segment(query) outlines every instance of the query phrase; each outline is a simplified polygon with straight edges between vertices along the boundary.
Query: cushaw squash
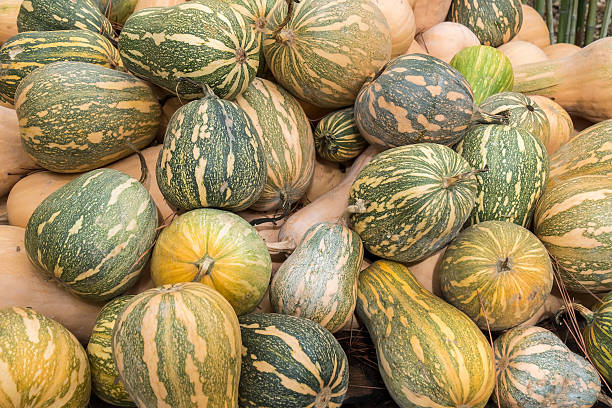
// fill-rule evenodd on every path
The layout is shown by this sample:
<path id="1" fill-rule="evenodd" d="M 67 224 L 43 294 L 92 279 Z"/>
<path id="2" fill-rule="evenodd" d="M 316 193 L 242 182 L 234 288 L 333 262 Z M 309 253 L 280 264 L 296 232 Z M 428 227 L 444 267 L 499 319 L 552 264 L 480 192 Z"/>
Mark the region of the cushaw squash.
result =
<path id="1" fill-rule="evenodd" d="M 574 126 L 570 115 L 559 104 L 547 97 L 536 95 L 530 95 L 529 97 L 539 108 L 543 110 L 548 120 L 550 130 L 548 143 L 546 143 L 546 148 L 549 156 L 556 152 L 562 146 L 568 142 L 572 136 Z M 551 161 L 551 172 L 553 166 Z"/>
<path id="2" fill-rule="evenodd" d="M 544 48 L 550 45 L 550 35 L 547 24 L 538 11 L 526 4 L 522 4 L 523 22 L 519 31 L 513 39 L 512 41 L 527 41 L 536 45 L 541 48 Z"/>
<path id="3" fill-rule="evenodd" d="M 450 407 L 484 407 L 495 386 L 495 370 L 492 350 L 485 336 L 466 315 L 424 289 L 416 280 L 408 268 L 398 263 L 387 261 L 377 261 L 360 274 L 356 313 L 365 324 L 376 348 L 380 372 L 387 388 L 395 402 L 402 408 L 435 406 Z"/>
<path id="4" fill-rule="evenodd" d="M 442 60 L 445 62 L 450 63 L 453 57 L 460 51 L 465 48 L 473 46 L 480 45 L 478 37 L 468 28 L 461 24 L 452 22 L 442 22 L 415 36 L 415 43 L 419 45 L 426 53 Z M 416 48 L 413 52 L 420 52 Z"/>
<path id="5" fill-rule="evenodd" d="M 391 55 L 391 59 L 404 53 L 410 46 L 413 41 L 416 27 L 414 14 L 409 0 L 373 0 L 383 14 L 389 26 L 390 30 L 392 46 Z"/>
<path id="6" fill-rule="evenodd" d="M 450 9 L 451 0 L 408 0 L 411 6 L 416 19 L 416 32 L 419 33 L 429 29 L 433 26 L 444 21 L 448 13 L 449 7 Z"/>

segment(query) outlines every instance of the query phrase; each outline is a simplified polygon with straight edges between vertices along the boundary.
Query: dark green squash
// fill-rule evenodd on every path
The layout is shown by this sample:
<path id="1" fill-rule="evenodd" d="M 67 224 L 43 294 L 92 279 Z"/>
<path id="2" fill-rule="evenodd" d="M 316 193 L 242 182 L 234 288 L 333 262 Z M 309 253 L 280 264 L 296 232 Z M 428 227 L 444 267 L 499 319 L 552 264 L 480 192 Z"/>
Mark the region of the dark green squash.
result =
<path id="1" fill-rule="evenodd" d="M 369 145 L 361 134 L 355 121 L 354 112 L 354 108 L 350 107 L 330 113 L 323 118 L 317 125 L 314 134 L 315 147 L 320 157 L 326 160 L 334 162 L 346 162 L 358 156 Z"/>

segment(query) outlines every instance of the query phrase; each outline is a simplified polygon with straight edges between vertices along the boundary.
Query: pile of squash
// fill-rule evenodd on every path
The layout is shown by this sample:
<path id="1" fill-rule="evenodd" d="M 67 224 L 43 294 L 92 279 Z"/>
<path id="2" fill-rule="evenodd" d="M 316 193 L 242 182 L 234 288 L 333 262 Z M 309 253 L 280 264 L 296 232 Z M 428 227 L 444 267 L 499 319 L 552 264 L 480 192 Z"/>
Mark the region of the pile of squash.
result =
<path id="1" fill-rule="evenodd" d="M 361 325 L 369 334 L 376 349 L 379 370 L 390 396 L 401 407 L 589 407 L 606 398 L 612 369 L 612 37 L 580 48 L 550 43 L 547 26 L 537 12 L 517 0 L 70 0 L 9 0 L 0 4 L 0 289 L 0 407 L 86 407 L 93 393 L 112 406 L 165 407 L 340 407 L 350 385 L 347 353 L 333 334 Z M 576 354 L 554 333 L 536 324 L 555 313 L 577 315 L 584 328 L 579 336 L 584 353 Z"/>

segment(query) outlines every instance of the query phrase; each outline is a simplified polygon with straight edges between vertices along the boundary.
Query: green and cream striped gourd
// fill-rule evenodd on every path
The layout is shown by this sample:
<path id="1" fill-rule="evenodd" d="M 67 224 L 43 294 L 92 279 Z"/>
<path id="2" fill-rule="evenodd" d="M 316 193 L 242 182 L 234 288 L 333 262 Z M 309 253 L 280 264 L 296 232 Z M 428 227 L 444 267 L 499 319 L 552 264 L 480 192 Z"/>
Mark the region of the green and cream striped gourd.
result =
<path id="1" fill-rule="evenodd" d="M 70 30 L 75 29 L 88 30 L 101 34 L 110 39 L 114 39 L 114 31 L 111 23 L 91 0 L 23 0 L 19 12 L 17 19 L 18 32 L 37 31 Z"/>
<path id="2" fill-rule="evenodd" d="M 350 219 L 354 229 L 360 236 L 365 247 L 372 253 L 378 256 L 400 262 L 414 262 L 424 258 L 442 248 L 456 236 L 471 212 L 476 198 L 477 184 L 471 168 L 465 160 L 451 149 L 440 144 L 422 143 L 390 149 L 379 154 L 363 168 L 352 185 L 349 198 Z"/>
<path id="3" fill-rule="evenodd" d="M 103 307 L 97 317 L 90 340 L 87 345 L 87 353 L 91 370 L 93 392 L 101 399 L 110 404 L 118 406 L 135 406 L 119 376 L 112 352 L 112 333 L 117 317 L 125 306 L 131 299 L 134 295 L 127 295 L 118 297 L 112 300 Z"/>
<path id="4" fill-rule="evenodd" d="M 526 227 L 530 225 L 536 201 L 544 191 L 548 180 L 549 164 L 546 148 L 540 140 L 524 129 L 501 125 L 475 125 L 469 129 L 465 137 L 456 147 L 457 151 L 474 169 L 488 169 L 476 175 L 478 183 L 478 191 L 474 208 L 466 225 L 473 225 L 480 222 L 496 220 L 510 222 Z"/>
<path id="5" fill-rule="evenodd" d="M 354 107 L 348 107 L 331 113 L 325 116 L 317 125 L 314 134 L 314 141 L 317 152 L 321 158 L 329 161 L 343 163 L 356 157 L 369 145 L 361 134 L 355 120 L 354 111 Z"/>
<path id="6" fill-rule="evenodd" d="M 493 394 L 502 407 L 565 408 L 591 408 L 595 403 L 600 390 L 601 382 L 595 369 L 581 356 L 572 352 L 557 336 L 550 331 L 536 326 L 511 329 L 495 340 L 494 347 L 497 370 L 497 390 Z"/>
<path id="7" fill-rule="evenodd" d="M 351 318 L 355 309 L 357 282 L 363 257 L 363 245 L 358 235 L 347 227 L 337 224 L 323 222 L 317 223 L 307 230 L 305 236 L 295 250 L 281 266 L 274 276 L 269 289 L 271 306 L 274 312 L 307 318 L 316 322 L 333 333 L 341 329 Z"/>
<path id="8" fill-rule="evenodd" d="M 81 408 L 87 406 L 91 390 L 90 370 L 85 351 L 76 338 L 66 329 L 54 320 L 48 318 L 29 308 L 12 307 L 0 309 L 0 406 L 4 408 L 47 407 Z"/>
<path id="9" fill-rule="evenodd" d="M 311 320 L 287 315 L 267 313 L 257 313 L 239 317 L 243 349 L 243 355 L 239 391 L 239 407 L 290 407 L 337 408 L 341 406 L 348 388 L 349 373 L 346 355 L 337 340 L 326 330 Z"/>
<path id="10" fill-rule="evenodd" d="M 15 106 L 18 116 L 22 143 L 27 153 L 38 165 L 54 172 L 67 173 L 83 172 L 101 167 L 134 153 L 133 147 L 140 149 L 146 147 L 155 137 L 161 117 L 161 108 L 149 85 L 130 74 L 83 62 L 56 62 L 42 67 L 27 75 L 18 86 L 15 95 Z"/>
<path id="11" fill-rule="evenodd" d="M 181 78 L 209 85 L 219 97 L 231 100 L 242 93 L 254 78 L 259 65 L 260 44 L 256 35 L 242 15 L 223 1 L 211 0 L 197 0 L 170 7 L 159 7 L 143 9 L 135 13 L 126 21 L 118 40 L 118 47 L 125 66 L 132 73 L 170 92 L 187 99 L 196 99 L 205 95 L 202 87 Z"/>
<path id="12" fill-rule="evenodd" d="M 159 407 L 186 408 L 198 407 L 221 408 L 237 406 L 242 347 L 239 323 L 232 307 L 218 292 L 200 283 L 191 282 L 164 286 L 147 290 L 131 299 L 117 318 L 112 337 L 112 351 L 120 376 L 137 406 L 150 408 Z"/>
<path id="13" fill-rule="evenodd" d="M 268 80 L 256 78 L 242 95 L 236 98 L 235 102 L 243 109 L 253 124 L 260 138 L 262 147 L 264 151 L 267 165 L 267 176 L 264 189 L 259 198 L 250 208 L 259 211 L 267 211 L 275 209 L 289 210 L 291 206 L 303 196 L 310 184 L 314 172 L 315 154 L 312 131 L 309 121 L 301 106 L 295 98 L 280 86 Z"/>
<path id="14" fill-rule="evenodd" d="M 100 10 L 111 22 L 123 25 L 127 19 L 133 12 L 139 0 L 93 0 Z"/>
<path id="15" fill-rule="evenodd" d="M 189 103 L 179 108 L 169 121 L 163 145 L 157 163 L 157 182 L 162 193 L 168 202 L 179 209 L 188 210 L 205 207 L 213 207 L 239 211 L 247 208 L 256 202 L 264 190 L 267 168 L 264 149 L 261 144 L 261 136 L 244 110 L 234 102 L 220 99 L 208 88 L 206 97 Z"/>
<path id="16" fill-rule="evenodd" d="M 14 98 L 17 87 L 23 78 L 36 69 L 50 63 L 62 61 L 78 61 L 90 63 L 110 68 L 122 68 L 121 57 L 116 49 L 105 37 L 88 30 L 62 30 L 60 31 L 40 31 L 20 33 L 6 41 L 0 49 L 0 98 L 10 105 L 14 105 Z"/>
<path id="17" fill-rule="evenodd" d="M 76 295 L 91 301 L 101 301 L 110 299 L 126 291 L 136 282 L 150 255 L 150 250 L 156 236 L 157 220 L 157 210 L 149 192 L 136 179 L 116 170 L 105 168 L 85 173 L 49 195 L 36 209 L 30 218 L 25 231 L 25 247 L 29 259 L 42 274 L 58 281 Z"/>
<path id="18" fill-rule="evenodd" d="M 356 312 L 367 328 L 376 348 L 379 370 L 389 392 L 399 407 L 484 407 L 495 386 L 495 370 L 492 350 L 487 339 L 469 317 L 423 288 L 406 266 L 391 261 L 377 261 L 361 273 L 359 280 L 358 297 Z"/>
<path id="19" fill-rule="evenodd" d="M 361 0 L 302 0 L 294 6 L 288 22 L 280 31 L 276 30 L 287 16 L 288 10 L 286 2 L 279 2 L 269 15 L 268 24 L 269 31 L 264 35 L 264 50 L 267 64 L 277 81 L 295 96 L 315 106 L 329 108 L 339 108 L 352 105 L 361 87 L 370 75 L 374 75 L 391 57 L 391 36 L 386 19 L 375 3 Z"/>
<path id="20" fill-rule="evenodd" d="M 612 290 L 612 211 L 612 179 L 606 176 L 588 175 L 565 180 L 547 189 L 538 202 L 534 216 L 534 232 L 544 244 L 558 267 L 564 284 L 569 291 L 580 292 L 608 292 Z"/>

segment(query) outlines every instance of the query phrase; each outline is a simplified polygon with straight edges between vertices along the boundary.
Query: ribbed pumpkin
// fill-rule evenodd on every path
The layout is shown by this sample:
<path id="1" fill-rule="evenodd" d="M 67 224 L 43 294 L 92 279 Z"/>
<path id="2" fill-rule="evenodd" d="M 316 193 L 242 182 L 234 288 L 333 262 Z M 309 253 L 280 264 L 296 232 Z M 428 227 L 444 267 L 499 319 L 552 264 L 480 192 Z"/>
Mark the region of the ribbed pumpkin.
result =
<path id="1" fill-rule="evenodd" d="M 110 39 L 114 39 L 114 31 L 111 23 L 102 13 L 91 0 L 72 0 L 68 1 L 48 0 L 24 0 L 21 5 L 19 13 L 17 17 L 17 26 L 19 32 L 33 31 L 47 31 L 81 29 L 86 29 L 101 34 Z"/>
<path id="2" fill-rule="evenodd" d="M 237 407 L 241 360 L 241 340 L 238 320 L 231 306 L 219 293 L 200 283 L 183 283 L 150 289 L 132 298 L 117 318 L 112 337 L 112 352 L 120 375 L 129 393 L 139 407 L 159 407 L 188 408 L 201 406 L 216 407 Z"/>
<path id="3" fill-rule="evenodd" d="M 314 139 L 315 147 L 319 156 L 326 160 L 334 162 L 345 162 L 358 156 L 366 148 L 368 144 L 361 134 L 355 121 L 354 114 L 354 108 L 350 107 L 328 114 L 317 124 L 314 134 Z"/>
<path id="4" fill-rule="evenodd" d="M 541 141 L 524 129 L 500 125 L 476 125 L 469 130 L 464 138 L 456 147 L 457 152 L 475 169 L 489 169 L 485 172 L 477 174 L 478 188 L 476 203 L 467 223 L 471 225 L 484 221 L 496 220 L 512 222 L 525 227 L 529 227 L 536 201 L 544 191 L 548 180 L 549 164 L 546 150 Z"/>
<path id="5" fill-rule="evenodd" d="M 470 85 L 474 95 L 474 103 L 479 104 L 488 97 L 498 93 L 512 90 L 514 82 L 514 78 L 512 66 L 509 59 L 502 53 L 491 46 L 478 45 L 463 49 L 456 54 L 451 61 L 450 64 L 465 76 Z"/>
<path id="6" fill-rule="evenodd" d="M 532 326 L 525 328 L 514 328 L 495 340 L 494 346 L 497 369 L 497 389 L 493 395 L 503 407 L 523 407 L 546 408 L 550 407 L 589 408 L 596 402 L 601 383 L 596 371 L 583 357 L 572 352 L 555 334 L 541 327 Z"/>
<path id="7" fill-rule="evenodd" d="M 134 13 L 126 22 L 119 37 L 118 45 L 124 64 L 129 71 L 168 91 L 188 99 L 194 99 L 204 96 L 201 87 L 188 82 L 181 81 L 181 77 L 209 85 L 220 98 L 233 99 L 244 91 L 255 76 L 258 67 L 260 46 L 254 31 L 248 26 L 243 16 L 222 1 L 210 0 L 199 0 L 168 7 L 160 7 L 145 9 Z"/>
<path id="8" fill-rule="evenodd" d="M 264 211 L 275 209 L 281 209 L 288 211 L 291 206 L 303 196 L 311 181 L 314 169 L 315 151 L 310 123 L 302 108 L 295 98 L 280 86 L 268 80 L 256 78 L 242 95 L 237 98 L 235 102 L 243 109 L 253 124 L 260 138 L 262 147 L 265 153 L 267 168 L 267 176 L 264 189 L 259 198 L 252 206 L 253 210 Z"/>
<path id="9" fill-rule="evenodd" d="M 541 307 L 551 291 L 553 283 L 552 265 L 545 247 L 530 231 L 515 224 L 501 221 L 486 221 L 473 226 L 461 232 L 447 247 L 438 268 L 441 290 L 445 299 L 472 318 L 481 329 L 504 330 L 525 322 Z"/>
<path id="10" fill-rule="evenodd" d="M 456 236 L 472 210 L 476 196 L 477 183 L 467 162 L 448 147 L 437 144 L 422 143 L 390 149 L 377 155 L 358 175 L 350 190 L 349 207 L 353 228 L 360 236 L 366 248 L 375 255 L 400 262 L 413 262 L 424 258 L 443 247 Z"/>
<path id="11" fill-rule="evenodd" d="M 0 381 L 0 407 L 53 407 L 80 408 L 86 406 L 89 400 L 91 389 L 90 371 L 85 351 L 76 338 L 67 330 L 57 322 L 44 316 L 29 308 L 12 307 L 0 310 L 0 367 L 2 367 L 2 381 Z"/>
<path id="12" fill-rule="evenodd" d="M 251 312 L 262 299 L 270 282 L 271 270 L 271 260 L 265 244 L 254 228 L 246 221 L 237 215 L 224 211 L 212 209 L 198 209 L 186 213 L 174 219 L 171 224 L 160 233 L 153 251 L 151 263 L 151 275 L 154 283 L 158 286 L 166 284 L 192 281 L 204 283 L 221 293 L 231 304 L 238 315 Z"/>
<path id="13" fill-rule="evenodd" d="M 269 68 L 278 82 L 295 96 L 316 106 L 334 108 L 344 107 L 353 104 L 359 90 L 369 76 L 376 73 L 389 59 L 391 54 L 391 38 L 388 25 L 382 13 L 374 3 L 357 0 L 304 0 L 295 5 L 288 23 L 279 32 L 271 31 L 264 35 L 264 51 Z M 285 2 L 279 2 L 278 6 L 273 9 L 269 17 L 268 26 L 272 31 L 281 24 L 287 15 L 288 8 Z"/>
<path id="14" fill-rule="evenodd" d="M 477 0 L 453 0 L 451 6 L 448 17 L 450 21 L 456 22 L 465 25 L 476 34 L 482 44 L 497 47 L 510 41 L 518 33 L 521 28 L 523 20 L 522 4 L 520 0 L 499 0 L 482 2 Z"/>
<path id="15" fill-rule="evenodd" d="M 129 16 L 133 13 L 138 1 L 139 0 L 94 0 L 94 2 L 98 7 L 98 8 L 111 22 L 123 25 Z"/>
<path id="16" fill-rule="evenodd" d="M 508 120 L 507 124 L 513 127 L 523 128 L 541 140 L 545 147 L 548 145 L 550 138 L 550 124 L 545 112 L 533 101 L 528 97 L 522 94 L 513 92 L 502 92 L 491 96 L 484 100 L 480 106 L 482 110 L 490 114 L 495 114 L 504 115 Z"/>
<path id="17" fill-rule="evenodd" d="M 386 261 L 377 261 L 361 273 L 359 280 L 357 308 L 357 314 L 365 324 L 376 348 L 380 373 L 391 396 L 402 407 L 484 407 L 495 385 L 495 370 L 492 350 L 487 340 L 475 324 L 464 314 L 429 292 L 418 283 L 408 268 L 398 263 Z"/>
<path id="18" fill-rule="evenodd" d="M 205 207 L 225 208 L 236 211 L 245 209 L 257 201 L 263 191 L 266 179 L 266 165 L 264 153 L 257 130 L 243 109 L 233 102 L 219 99 L 210 89 L 207 96 L 202 99 L 188 103 L 175 112 L 169 123 L 157 164 L 157 181 L 163 195 L 173 206 L 186 210 Z"/>
<path id="19" fill-rule="evenodd" d="M 370 143 L 389 148 L 415 143 L 428 142 L 450 145 L 455 143 L 463 137 L 472 119 L 474 105 L 472 92 L 469 84 L 459 71 L 437 58 L 422 54 L 409 54 L 398 57 L 388 64 L 382 73 L 362 88 L 355 102 L 355 119 L 363 137 Z"/>
<path id="20" fill-rule="evenodd" d="M 134 404 L 119 376 L 112 352 L 112 332 L 118 315 L 133 296 L 129 295 L 115 298 L 104 306 L 97 317 L 89 343 L 87 345 L 87 353 L 91 370 L 93 390 L 98 397 L 107 403 L 120 406 L 133 406 Z"/>
<path id="21" fill-rule="evenodd" d="M 148 84 L 127 73 L 83 62 L 56 62 L 42 67 L 32 72 L 22 80 L 15 93 L 15 106 L 19 119 L 22 142 L 27 152 L 37 164 L 52 171 L 64 173 L 82 172 L 100 167 L 134 153 L 130 144 L 138 148 L 144 148 L 154 139 L 160 119 L 160 106 Z"/>
<path id="22" fill-rule="evenodd" d="M 566 144 L 573 136 L 574 126 L 570 115 L 557 103 L 551 99 L 544 96 L 532 95 L 528 95 L 529 99 L 542 109 L 546 115 L 550 126 L 550 136 L 546 147 L 549 157 L 558 150 L 562 146 Z M 551 173 L 552 175 L 553 163 L 551 159 Z"/>
<path id="23" fill-rule="evenodd" d="M 612 290 L 612 229 L 612 178 L 604 176 L 582 176 L 563 181 L 547 189 L 538 202 L 534 216 L 534 232 L 544 244 L 558 266 L 563 282 L 569 291 L 582 292 L 607 292 Z"/>
<path id="24" fill-rule="evenodd" d="M 148 260 L 156 234 L 157 212 L 150 194 L 137 180 L 118 171 L 110 169 L 99 169 L 81 175 L 46 198 L 33 213 L 26 228 L 25 245 L 30 261 L 44 274 L 59 281 L 76 295 L 92 301 L 108 300 L 124 292 L 135 283 Z"/>
<path id="25" fill-rule="evenodd" d="M 122 67 L 121 59 L 118 52 L 108 40 L 100 35 L 88 30 L 65 30 L 61 31 L 41 31 L 21 33 L 8 40 L 0 49 L 0 98 L 13 105 L 16 88 L 24 77 L 36 69 L 47 64 L 60 61 L 79 61 L 91 63 L 109 68 Z"/>
<path id="26" fill-rule="evenodd" d="M 363 256 L 363 247 L 359 236 L 351 230 L 341 225 L 324 222 L 313 225 L 308 231 L 299 245 L 274 275 L 270 288 L 270 302 L 274 312 L 307 318 L 316 322 L 333 333 L 342 328 L 353 315 L 356 299 L 357 281 Z"/>
<path id="27" fill-rule="evenodd" d="M 242 369 L 240 374 L 239 403 L 241 407 L 291 407 L 336 408 L 341 406 L 348 388 L 349 371 L 346 355 L 337 340 L 325 329 L 308 319 L 278 314 L 264 313 L 244 315 L 239 318 L 243 349 Z"/>

